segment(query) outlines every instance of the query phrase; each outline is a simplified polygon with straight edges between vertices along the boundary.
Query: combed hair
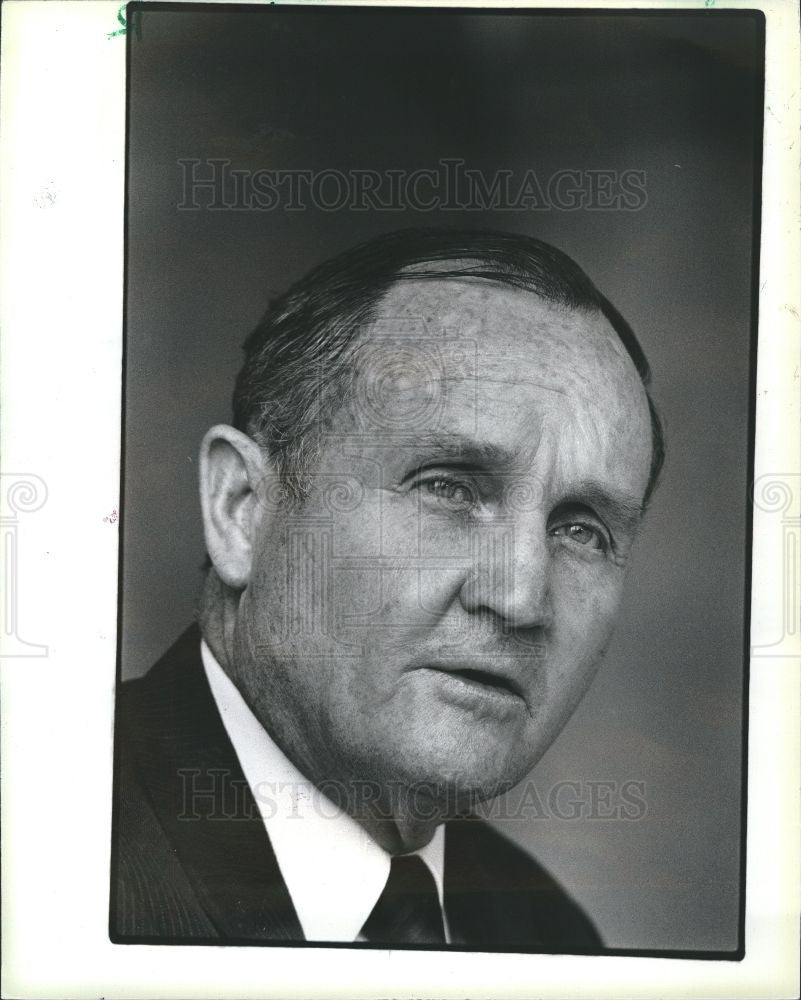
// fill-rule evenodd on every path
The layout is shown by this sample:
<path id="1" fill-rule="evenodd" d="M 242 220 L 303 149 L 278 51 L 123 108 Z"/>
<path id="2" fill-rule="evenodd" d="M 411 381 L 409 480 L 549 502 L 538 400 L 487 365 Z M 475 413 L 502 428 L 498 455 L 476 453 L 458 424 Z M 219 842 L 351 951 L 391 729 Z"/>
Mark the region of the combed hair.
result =
<path id="1" fill-rule="evenodd" d="M 360 335 L 374 320 L 383 297 L 395 283 L 405 280 L 478 278 L 529 291 L 547 302 L 585 312 L 601 312 L 612 325 L 633 362 L 646 391 L 652 424 L 652 459 L 645 503 L 650 499 L 663 466 L 665 446 L 661 422 L 650 393 L 651 371 L 645 355 L 630 326 L 570 257 L 543 241 L 517 234 L 484 230 L 408 229 L 383 235 L 354 247 L 314 268 L 282 295 L 271 300 L 267 312 L 243 344 L 245 359 L 236 381 L 233 400 L 234 425 L 257 441 L 275 463 L 285 488 L 296 495 L 305 491 L 304 478 L 318 454 L 322 429 L 348 397 Z"/>

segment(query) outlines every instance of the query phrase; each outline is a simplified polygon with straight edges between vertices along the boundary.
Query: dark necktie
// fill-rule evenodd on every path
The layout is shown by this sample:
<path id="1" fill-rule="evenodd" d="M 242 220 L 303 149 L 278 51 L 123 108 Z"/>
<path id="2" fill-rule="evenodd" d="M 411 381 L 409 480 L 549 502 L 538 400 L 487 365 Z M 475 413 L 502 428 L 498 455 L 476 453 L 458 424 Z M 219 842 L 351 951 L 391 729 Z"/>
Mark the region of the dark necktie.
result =
<path id="1" fill-rule="evenodd" d="M 434 878 L 424 861 L 416 855 L 393 856 L 389 877 L 385 887 L 363 927 L 362 933 L 369 942 L 387 944 L 446 944 L 443 920 Z"/>

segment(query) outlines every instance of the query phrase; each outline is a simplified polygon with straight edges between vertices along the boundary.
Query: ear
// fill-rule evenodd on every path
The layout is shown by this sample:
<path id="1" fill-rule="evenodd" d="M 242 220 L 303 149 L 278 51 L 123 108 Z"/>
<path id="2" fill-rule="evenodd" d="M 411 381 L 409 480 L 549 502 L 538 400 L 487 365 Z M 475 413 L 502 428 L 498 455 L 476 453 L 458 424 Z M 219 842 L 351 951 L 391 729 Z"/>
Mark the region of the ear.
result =
<path id="1" fill-rule="evenodd" d="M 200 495 L 207 551 L 220 579 L 230 587 L 241 590 L 247 586 L 251 571 L 254 540 L 265 511 L 258 501 L 259 491 L 265 489 L 265 477 L 274 476 L 273 466 L 260 447 L 250 437 L 230 426 L 221 424 L 211 428 L 205 435 L 200 448 L 199 465 Z"/>

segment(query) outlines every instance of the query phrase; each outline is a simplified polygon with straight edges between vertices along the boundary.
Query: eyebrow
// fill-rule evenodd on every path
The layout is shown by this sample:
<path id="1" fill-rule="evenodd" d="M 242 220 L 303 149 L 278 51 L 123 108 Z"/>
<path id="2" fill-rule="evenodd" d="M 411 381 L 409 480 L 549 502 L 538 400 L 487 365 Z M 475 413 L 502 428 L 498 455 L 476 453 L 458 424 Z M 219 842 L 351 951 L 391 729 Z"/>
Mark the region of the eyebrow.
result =
<path id="1" fill-rule="evenodd" d="M 506 448 L 491 442 L 479 441 L 459 433 L 444 433 L 439 435 L 421 436 L 415 443 L 432 458 L 445 458 L 479 466 L 504 466 L 511 467 L 519 463 L 519 455 Z"/>
<path id="2" fill-rule="evenodd" d="M 621 530 L 633 532 L 641 521 L 644 510 L 642 501 L 627 493 L 613 489 L 594 480 L 585 480 L 573 485 L 561 501 L 562 505 L 576 503 L 593 507 L 605 519 Z"/>

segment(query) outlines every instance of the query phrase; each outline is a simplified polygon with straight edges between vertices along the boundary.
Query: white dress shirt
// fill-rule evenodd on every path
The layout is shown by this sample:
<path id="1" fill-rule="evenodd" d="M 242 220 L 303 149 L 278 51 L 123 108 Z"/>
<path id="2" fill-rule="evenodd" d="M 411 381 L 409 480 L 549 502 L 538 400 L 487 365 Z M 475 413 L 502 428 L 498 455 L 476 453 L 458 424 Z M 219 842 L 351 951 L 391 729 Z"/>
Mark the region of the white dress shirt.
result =
<path id="1" fill-rule="evenodd" d="M 335 805 L 297 770 L 261 725 L 203 640 L 201 644 L 202 661 L 216 705 L 259 810 L 306 940 L 345 942 L 364 940 L 359 934 L 384 888 L 389 875 L 391 855 L 373 840 L 362 826 Z M 416 852 L 431 870 L 437 889 L 447 942 L 449 937 L 443 906 L 444 826 L 439 826 L 430 842 Z"/>

